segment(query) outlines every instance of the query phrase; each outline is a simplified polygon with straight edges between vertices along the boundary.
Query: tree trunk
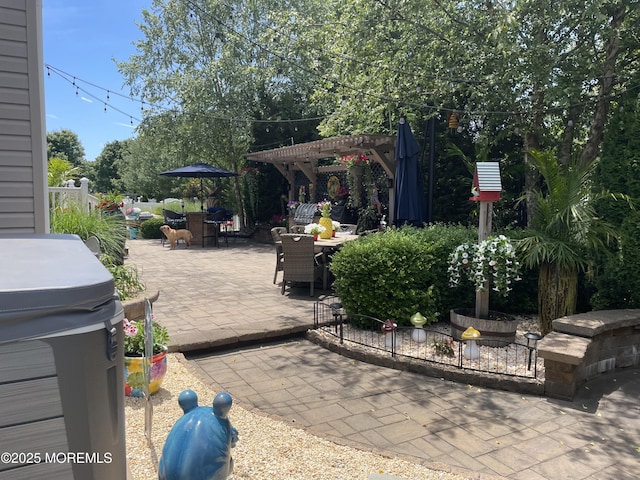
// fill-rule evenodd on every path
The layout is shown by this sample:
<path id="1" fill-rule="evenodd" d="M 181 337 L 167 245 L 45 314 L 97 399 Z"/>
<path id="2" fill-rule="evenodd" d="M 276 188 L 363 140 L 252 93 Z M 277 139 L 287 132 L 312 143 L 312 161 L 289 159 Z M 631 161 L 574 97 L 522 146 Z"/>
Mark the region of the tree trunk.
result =
<path id="1" fill-rule="evenodd" d="M 544 336 L 552 330 L 552 320 L 575 313 L 577 298 L 577 293 L 578 273 L 576 268 L 561 267 L 554 263 L 543 263 L 540 267 L 538 286 L 538 311 L 540 319 L 541 332 Z"/>
<path id="2" fill-rule="evenodd" d="M 598 95 L 588 138 L 580 158 L 581 164 L 587 164 L 593 161 L 599 154 L 604 135 L 604 131 L 608 117 L 611 99 L 611 95 L 616 82 L 615 76 L 616 72 L 616 62 L 619 54 L 620 46 L 620 29 L 625 18 L 627 8 L 624 1 L 617 5 L 617 10 L 613 12 L 610 24 L 611 31 L 607 40 L 605 61 L 604 61 L 602 74 L 599 81 L 600 87 L 598 91 Z"/>

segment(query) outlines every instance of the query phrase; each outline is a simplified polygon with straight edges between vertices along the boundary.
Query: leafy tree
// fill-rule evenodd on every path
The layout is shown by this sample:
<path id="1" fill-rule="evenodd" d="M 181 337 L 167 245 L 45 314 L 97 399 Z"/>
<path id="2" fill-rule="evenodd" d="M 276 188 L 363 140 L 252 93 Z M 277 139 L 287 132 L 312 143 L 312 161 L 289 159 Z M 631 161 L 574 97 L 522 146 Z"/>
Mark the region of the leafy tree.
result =
<path id="1" fill-rule="evenodd" d="M 623 204 L 605 199 L 598 203 L 598 212 L 613 224 L 618 225 L 621 237 L 619 244 L 613 255 L 602 256 L 594 272 L 594 283 L 597 293 L 590 299 L 593 309 L 640 308 L 640 243 L 639 238 L 640 212 L 636 209 L 631 211 Z M 603 144 L 603 152 L 593 183 L 600 188 L 605 188 L 628 195 L 636 201 L 640 198 L 640 139 L 638 133 L 640 126 L 640 102 L 637 93 L 633 92 L 620 99 L 609 123 Z"/>
<path id="2" fill-rule="evenodd" d="M 281 8 L 289 12 L 290 5 L 281 7 L 275 2 L 177 1 L 154 0 L 151 10 L 144 10 L 141 28 L 144 38 L 137 43 L 138 53 L 118 65 L 133 93 L 143 96 L 148 112 L 142 128 L 151 136 L 170 139 L 173 143 L 169 151 L 175 155 L 170 156 L 163 152 L 164 167 L 173 168 L 200 161 L 208 162 L 239 173 L 244 165 L 243 155 L 248 152 L 252 141 L 252 119 L 257 112 L 265 112 L 260 103 L 261 95 L 266 92 L 270 98 L 290 92 L 305 92 L 300 83 L 283 80 L 275 57 L 262 47 L 276 35 L 270 27 Z M 233 188 L 234 202 L 242 224 L 246 223 L 240 176 L 226 180 Z M 149 173 L 156 180 L 159 169 Z M 127 178 L 135 176 L 129 167 Z M 301 100 L 300 105 L 309 103 Z"/>
<path id="3" fill-rule="evenodd" d="M 538 310 L 543 335 L 552 330 L 552 320 L 575 312 L 577 297 L 578 273 L 588 267 L 595 254 L 604 251 L 607 244 L 616 240 L 617 232 L 612 225 L 599 217 L 595 208 L 599 200 L 608 196 L 615 199 L 622 196 L 608 194 L 604 191 L 594 191 L 592 184 L 596 163 L 584 164 L 576 159 L 566 165 L 558 162 L 553 152 L 531 151 L 535 166 L 544 179 L 544 187 L 534 191 L 532 195 L 533 217 L 525 237 L 520 240 L 519 247 L 523 253 L 523 260 L 528 268 L 539 267 L 538 294 Z"/>
<path id="4" fill-rule="evenodd" d="M 131 140 L 115 141 L 107 143 L 100 154 L 93 163 L 93 190 L 100 192 L 108 192 L 114 190 L 118 190 L 122 191 L 123 186 L 120 177 L 119 166 L 122 162 L 123 157 L 128 150 Z"/>
<path id="5" fill-rule="evenodd" d="M 130 141 L 127 148 L 117 162 L 117 167 L 121 176 L 122 190 L 134 194 L 138 194 L 148 198 L 159 200 L 170 197 L 183 197 L 177 191 L 177 179 L 159 176 L 159 172 L 173 168 L 175 159 L 174 146 L 164 143 L 164 136 L 150 133 L 150 128 L 143 126 L 136 137 Z"/>
<path id="6" fill-rule="evenodd" d="M 633 86 L 629 73 L 638 69 L 637 46 L 632 39 L 640 33 L 639 11 L 635 2 L 600 0 L 586 3 L 574 0 L 530 2 L 458 1 L 451 0 L 404 2 L 401 9 L 388 2 L 363 2 L 356 0 L 342 0 L 325 7 L 324 29 L 315 16 L 297 23 L 297 52 L 308 66 L 318 64 L 318 78 L 313 98 L 326 117 L 319 128 L 324 135 L 371 132 L 392 133 L 394 128 L 391 119 L 404 113 L 409 120 L 434 116 L 443 121 L 456 114 L 463 131 L 471 130 L 475 138 L 484 137 L 494 144 L 511 135 L 521 136 L 525 160 L 529 164 L 528 150 L 557 148 L 558 160 L 567 165 L 575 154 L 587 165 L 599 154 L 611 100 L 615 94 Z M 526 176 L 525 190 L 532 191 L 537 185 L 535 170 L 521 169 Z"/>
<path id="7" fill-rule="evenodd" d="M 76 133 L 65 129 L 60 130 L 47 133 L 47 155 L 48 159 L 56 157 L 68 160 L 73 167 L 80 167 L 85 160 L 85 151 Z"/>
<path id="8" fill-rule="evenodd" d="M 74 175 L 77 171 L 77 167 L 73 167 L 70 161 L 60 158 L 54 157 L 49 159 L 48 164 L 48 186 L 55 187 L 63 186 L 63 183 L 73 178 Z"/>

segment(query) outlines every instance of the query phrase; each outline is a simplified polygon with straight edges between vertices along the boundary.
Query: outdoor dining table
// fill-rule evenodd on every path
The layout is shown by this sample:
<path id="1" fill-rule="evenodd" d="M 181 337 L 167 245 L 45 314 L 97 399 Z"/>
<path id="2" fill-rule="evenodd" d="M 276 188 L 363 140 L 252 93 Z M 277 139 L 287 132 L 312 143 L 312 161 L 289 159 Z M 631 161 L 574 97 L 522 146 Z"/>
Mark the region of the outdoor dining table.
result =
<path id="1" fill-rule="evenodd" d="M 326 239 L 319 238 L 314 241 L 314 246 L 316 250 L 320 249 L 324 251 L 325 250 L 335 249 L 340 247 L 346 243 L 357 239 L 361 236 L 357 235 L 351 234 L 344 234 L 336 233 L 337 236 Z"/>

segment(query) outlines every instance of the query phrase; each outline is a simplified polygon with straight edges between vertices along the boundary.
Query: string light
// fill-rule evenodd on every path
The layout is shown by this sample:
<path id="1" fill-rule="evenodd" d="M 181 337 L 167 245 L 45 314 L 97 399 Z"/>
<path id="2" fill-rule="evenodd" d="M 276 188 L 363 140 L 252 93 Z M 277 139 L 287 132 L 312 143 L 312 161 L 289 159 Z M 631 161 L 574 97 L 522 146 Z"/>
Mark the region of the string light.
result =
<path id="1" fill-rule="evenodd" d="M 140 110 L 144 112 L 145 106 L 168 112 L 177 113 L 173 110 L 156 104 L 152 104 L 144 100 L 125 95 L 72 75 L 61 70 L 52 65 L 46 64 L 47 71 L 52 72 L 64 80 L 75 86 L 77 96 L 80 90 L 89 97 L 100 101 L 113 110 L 129 117 L 132 125 L 134 119 L 138 122 L 142 121 L 133 115 L 120 109 L 115 107 L 112 103 L 103 101 L 85 89 L 79 86 L 77 83 L 82 83 L 102 91 L 107 92 L 107 98 L 113 95 L 133 101 L 141 104 Z M 203 116 L 217 120 L 226 121 L 233 121 L 250 124 L 271 123 L 290 123 L 313 122 L 319 121 L 325 118 L 324 116 L 309 117 L 303 118 L 275 119 L 266 119 L 244 118 L 232 117 L 217 115 L 208 113 Z M 188 115 L 198 116 L 202 116 L 203 114 L 184 112 Z"/>

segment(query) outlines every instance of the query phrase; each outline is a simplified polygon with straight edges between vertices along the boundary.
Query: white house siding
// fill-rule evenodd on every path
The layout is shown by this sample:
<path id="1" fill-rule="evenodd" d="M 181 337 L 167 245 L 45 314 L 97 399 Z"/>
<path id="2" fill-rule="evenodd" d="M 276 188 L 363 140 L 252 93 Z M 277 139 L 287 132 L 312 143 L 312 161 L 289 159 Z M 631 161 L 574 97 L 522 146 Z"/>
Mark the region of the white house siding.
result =
<path id="1" fill-rule="evenodd" d="M 42 0 L 0 0 L 0 233 L 48 233 L 49 229 L 47 186 L 46 138 L 45 133 L 43 79 L 42 30 Z"/>

